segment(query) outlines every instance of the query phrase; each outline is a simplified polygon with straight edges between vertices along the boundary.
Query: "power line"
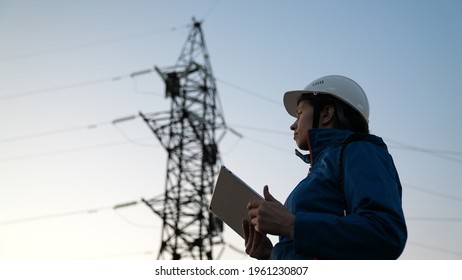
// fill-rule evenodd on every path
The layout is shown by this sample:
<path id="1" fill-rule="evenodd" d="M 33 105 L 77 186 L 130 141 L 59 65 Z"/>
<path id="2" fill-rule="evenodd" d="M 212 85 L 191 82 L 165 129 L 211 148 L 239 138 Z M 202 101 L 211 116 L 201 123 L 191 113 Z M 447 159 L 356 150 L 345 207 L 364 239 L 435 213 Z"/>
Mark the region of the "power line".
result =
<path id="1" fill-rule="evenodd" d="M 4 143 L 21 141 L 26 140 L 43 137 L 57 135 L 82 130 L 96 129 L 102 126 L 111 125 L 116 125 L 119 123 L 133 120 L 140 117 L 139 115 L 131 115 L 123 117 L 117 118 L 110 121 L 99 122 L 97 123 L 80 126 L 71 127 L 40 132 L 22 135 L 3 138 L 0 138 L 0 143 Z"/>
<path id="2" fill-rule="evenodd" d="M 388 138 L 383 138 L 388 142 L 393 143 L 399 146 L 395 146 L 395 148 L 400 148 L 430 154 L 445 155 L 458 156 L 462 156 L 462 151 L 447 150 L 433 149 L 424 148 L 413 145 L 408 144 Z"/>
<path id="3" fill-rule="evenodd" d="M 123 208 L 130 207 L 138 205 L 138 201 L 129 201 L 131 202 L 120 203 L 113 206 L 100 207 L 74 211 L 62 212 L 55 213 L 51 214 L 36 216 L 29 217 L 10 220 L 0 221 L 0 226 L 10 225 L 22 223 L 52 219 L 72 216 L 79 215 L 96 214 L 104 211 L 113 210 L 117 210 Z"/>
<path id="4" fill-rule="evenodd" d="M 99 127 L 107 125 L 112 124 L 112 121 L 108 122 L 103 122 L 82 126 L 78 126 L 65 128 L 46 131 L 28 134 L 17 136 L 2 138 L 0 139 L 0 143 L 5 143 L 21 141 L 26 140 L 43 137 L 56 135 L 63 134 L 76 131 L 83 130 L 95 129 Z"/>
<path id="5" fill-rule="evenodd" d="M 80 130 L 97 129 L 95 128 L 111 124 L 114 126 L 121 135 L 125 138 L 127 142 L 140 146 L 151 147 L 158 147 L 158 145 L 151 145 L 136 143 L 136 141 L 146 140 L 146 138 L 140 139 L 132 139 L 125 134 L 117 125 L 119 123 L 133 120 L 139 117 L 138 115 L 132 115 L 123 117 L 103 122 L 81 126 L 72 127 L 47 131 L 24 135 L 4 138 L 0 139 L 0 143 L 12 142 L 48 136 L 67 133 Z M 111 143 L 107 143 L 96 145 L 86 146 L 72 149 L 68 149 L 43 153 L 25 155 L 0 159 L 0 162 L 12 161 L 45 156 L 75 152 L 85 150 L 110 146 L 126 144 L 126 142 L 113 142 Z M 442 193 L 406 184 L 407 188 L 413 189 L 444 198 L 462 202 L 462 197 Z M 233 124 L 232 126 L 255 131 L 259 131 L 265 133 L 278 134 L 287 134 L 280 131 L 237 124 Z M 259 140 L 245 136 L 240 133 L 241 137 L 250 141 L 279 151 L 286 152 L 286 150 Z M 440 151 L 447 153 L 451 151 Z"/>
<path id="6" fill-rule="evenodd" d="M 407 144 L 393 140 L 387 138 L 386 142 L 400 143 L 399 146 L 388 145 L 392 148 L 404 150 L 408 150 L 426 154 L 455 162 L 456 163 L 462 164 L 462 160 L 454 157 L 462 157 L 462 152 L 460 151 L 443 150 L 427 149 Z M 270 129 L 260 128 L 242 125 L 238 125 L 234 124 L 233 127 L 238 127 L 243 129 L 247 129 L 260 132 L 281 135 L 287 135 L 288 133 Z M 259 140 L 260 144 L 263 143 Z M 270 146 L 269 144 L 265 146 Z"/>
<path id="7" fill-rule="evenodd" d="M 256 143 L 260 145 L 268 147 L 274 150 L 282 152 L 287 153 L 287 150 L 263 141 L 253 138 L 245 136 L 242 138 L 252 142 Z"/>
<path id="8" fill-rule="evenodd" d="M 114 82 L 119 81 L 126 78 L 132 78 L 131 73 L 130 75 L 120 76 L 114 76 L 114 77 L 98 79 L 67 84 L 63 85 L 55 86 L 47 88 L 25 91 L 17 93 L 4 95 L 0 95 L 0 100 L 4 100 L 17 98 L 34 95 L 46 93 L 50 92 L 54 92 L 83 87 L 100 84 L 110 82 Z"/>
<path id="9" fill-rule="evenodd" d="M 115 212 L 119 218 L 128 224 L 132 226 L 140 228 L 155 229 L 161 229 L 161 226 L 147 225 L 143 224 L 139 224 L 132 221 L 123 216 L 119 211 L 115 211 Z M 116 210 L 115 208 L 114 210 Z"/>
<path id="10" fill-rule="evenodd" d="M 43 93 L 87 86 L 112 81 L 118 81 L 125 78 L 130 78 L 134 79 L 136 76 L 148 74 L 154 71 L 152 69 L 141 70 L 133 72 L 127 75 L 80 82 L 76 83 L 58 86 L 42 89 L 29 91 L 13 94 L 0 96 L 0 100 L 14 98 Z M 392 139 L 386 138 L 387 141 L 399 145 L 392 148 L 408 150 L 424 153 L 435 156 L 438 156 L 445 159 L 451 160 L 457 163 L 462 163 L 462 160 L 451 157 L 452 156 L 462 156 L 462 152 L 460 151 L 439 150 L 427 149 L 403 143 Z M 241 91 L 275 104 L 279 104 L 280 102 L 275 101 L 264 96 L 223 80 L 216 78 L 216 80 L 233 87 Z M 245 129 L 250 129 L 253 131 L 257 131 L 274 134 L 286 134 L 286 133 L 274 130 L 247 126 L 243 125 L 233 125 Z M 279 150 L 281 149 L 266 143 L 256 140 L 248 139 L 250 140 L 269 147 Z M 7 141 L 14 141 L 13 137 L 12 139 L 0 139 L 0 143 Z M 69 131 L 75 130 L 72 127 Z M 75 128 L 77 130 L 83 128 Z M 57 134 L 61 132 L 56 131 Z"/>
<path id="11" fill-rule="evenodd" d="M 393 140 L 389 139 L 385 139 L 388 140 L 386 141 L 396 145 L 390 145 L 389 144 L 390 148 L 405 150 L 413 151 L 422 153 L 437 157 L 454 162 L 460 164 L 462 164 L 462 152 L 460 151 L 439 150 L 435 149 L 429 149 L 407 144 Z"/>
<path id="12" fill-rule="evenodd" d="M 219 0 L 218 0 L 214 2 L 204 15 L 201 20 L 202 21 L 204 21 L 212 12 L 218 4 L 221 1 Z"/>
<path id="13" fill-rule="evenodd" d="M 406 220 L 416 221 L 429 222 L 462 222 L 462 218 L 452 217 L 406 217 Z"/>
<path id="14" fill-rule="evenodd" d="M 157 144 L 143 144 L 136 142 L 139 141 L 140 141 L 148 139 L 153 139 L 151 138 L 133 139 L 128 136 L 125 132 L 116 125 L 114 125 L 114 127 L 126 140 L 128 142 L 134 145 L 142 147 L 146 147 L 150 148 L 154 147 L 158 147 L 161 145 Z"/>
<path id="15" fill-rule="evenodd" d="M 121 122 L 130 121 L 140 117 L 139 115 L 131 115 L 129 116 L 123 117 L 115 119 L 108 121 L 85 125 L 52 130 L 28 134 L 22 135 L 3 138 L 0 138 L 0 143 L 6 143 L 27 140 L 49 136 L 64 134 L 77 131 L 84 130 L 94 129 L 98 128 L 102 126 L 110 125 L 114 125 L 117 131 L 129 142 L 135 145 L 141 146 L 152 147 L 156 147 L 159 145 L 146 145 L 135 142 L 138 141 L 144 140 L 147 138 L 139 139 L 132 139 L 116 125 Z M 25 157 L 29 157 L 44 156 L 41 154 L 34 154 L 30 155 L 26 155 Z M 9 158 L 0 159 L 0 161 L 6 161 L 13 160 L 17 157 Z M 62 150 L 61 151 L 57 151 L 57 153 L 65 153 L 69 150 Z M 87 147 L 91 148 L 95 146 L 86 146 L 80 148 L 85 149 Z M 263 145 L 267 145 L 256 140 L 254 141 Z M 267 144 L 272 148 L 278 149 L 277 147 Z M 275 133 L 284 134 L 281 132 L 273 131 Z M 267 130 L 262 130 L 265 132 L 272 132 Z M 112 145 L 112 143 L 108 143 L 107 145 Z M 258 128 L 253 128 L 251 129 L 255 130 Z M 241 134 L 240 138 L 244 137 Z M 49 153 L 45 153 L 46 156 Z M 72 149 L 69 151 L 74 151 Z"/>
<path id="16" fill-rule="evenodd" d="M 407 184 L 402 184 L 404 185 L 406 189 L 412 189 L 425 193 L 447 199 L 452 200 L 458 202 L 462 202 L 462 197 L 450 194 L 447 194 L 440 192 L 432 190 L 429 190 L 425 188 L 419 187 L 413 185 Z"/>
<path id="17" fill-rule="evenodd" d="M 131 77 L 133 82 L 133 90 L 136 94 L 145 95 L 152 95 L 158 97 L 164 97 L 165 94 L 157 92 L 157 91 L 150 90 L 144 89 L 140 89 L 136 78 L 135 78 L 132 73 Z"/>
<path id="18" fill-rule="evenodd" d="M 399 146 L 393 146 L 391 147 L 405 150 L 409 150 L 418 152 L 432 155 L 447 156 L 453 156 L 457 157 L 462 156 L 462 151 L 447 150 L 429 149 L 423 148 L 416 146 L 393 140 L 389 138 L 384 138 L 388 142 L 399 144 Z M 283 135 L 287 135 L 289 133 L 276 130 L 263 128 L 237 124 L 231 124 L 232 126 L 250 130 L 255 131 L 266 133 Z"/>
<path id="19" fill-rule="evenodd" d="M 117 76 L 115 77 L 98 79 L 80 82 L 51 87 L 42 89 L 26 91 L 21 92 L 13 94 L 1 95 L 0 100 L 4 100 L 17 98 L 34 95 L 46 93 L 51 92 L 61 91 L 69 89 L 84 87 L 94 85 L 110 82 L 114 82 L 131 76 Z"/>
<path id="20" fill-rule="evenodd" d="M 132 115 L 124 117 L 118 118 L 111 121 L 102 122 L 95 124 L 91 124 L 84 126 L 79 126 L 60 129 L 53 130 L 30 134 L 0 139 L 0 144 L 3 143 L 13 142 L 61 134 L 82 130 L 93 129 L 107 125 L 113 125 L 120 134 L 127 140 L 123 142 L 113 142 L 67 149 L 52 151 L 41 153 L 23 155 L 4 158 L 0 158 L 0 162 L 4 162 L 21 160 L 40 157 L 63 154 L 99 148 L 120 145 L 130 143 L 138 146 L 149 147 L 158 147 L 158 145 L 146 145 L 135 142 L 138 141 L 142 141 L 149 138 L 130 139 L 117 125 L 117 124 L 139 118 L 139 115 Z"/>
<path id="21" fill-rule="evenodd" d="M 100 84 L 111 82 L 116 82 L 130 77 L 133 81 L 134 92 L 146 94 L 148 91 L 138 89 L 138 85 L 135 78 L 137 76 L 151 73 L 154 69 L 146 69 L 144 70 L 138 71 L 125 75 L 115 76 L 107 78 L 96 79 L 92 80 L 78 82 L 67 84 L 54 86 L 46 88 L 30 90 L 11 94 L 0 95 L 0 100 L 4 100 L 24 97 L 41 94 L 66 90 L 71 89 L 78 88 Z M 158 96 L 161 96 L 162 94 L 153 91 L 149 91 L 150 94 Z"/>
<path id="22" fill-rule="evenodd" d="M 431 149 L 424 148 L 413 145 L 411 145 L 401 142 L 387 138 L 384 138 L 386 141 L 396 145 L 391 147 L 398 149 L 414 151 L 431 155 L 435 156 L 462 164 L 462 160 L 454 157 L 462 157 L 462 151 L 445 150 Z M 216 78 L 216 80 L 220 82 L 236 89 L 240 91 L 251 95 L 259 98 L 268 102 L 279 105 L 282 103 L 271 99 L 270 99 L 263 95 L 249 90 L 235 84 Z M 257 131 L 265 132 L 275 134 L 281 134 L 282 132 L 246 126 L 241 125 L 240 128 L 248 128 Z"/>
<path id="23" fill-rule="evenodd" d="M 65 154 L 78 152 L 88 150 L 103 148 L 111 147 L 116 146 L 128 144 L 128 143 L 133 144 L 133 143 L 126 140 L 121 142 L 111 142 L 94 145 L 90 145 L 86 146 L 67 149 L 52 151 L 40 153 L 30 154 L 23 155 L 3 158 L 0 158 L 0 162 L 7 162 L 23 160 L 51 156 Z M 135 139 L 135 141 L 141 141 L 146 140 L 150 138 L 143 138 Z M 153 145 L 152 147 L 159 147 Z"/>
<path id="24" fill-rule="evenodd" d="M 240 91 L 248 94 L 263 100 L 273 104 L 275 104 L 279 106 L 281 105 L 281 102 L 276 101 L 258 93 L 248 90 L 232 83 L 224 81 L 224 80 L 216 78 L 216 80 L 224 84 L 236 89 Z"/>
<path id="25" fill-rule="evenodd" d="M 429 149 L 407 144 L 394 140 L 388 138 L 384 138 L 387 142 L 394 143 L 391 147 L 397 149 L 408 150 L 423 153 L 434 156 L 442 158 L 457 163 L 462 164 L 462 159 L 455 157 L 462 157 L 462 151 L 441 150 L 433 149 Z M 261 99 L 274 104 L 280 105 L 281 103 L 274 100 L 270 99 L 265 96 L 255 92 L 246 89 L 233 83 L 227 82 L 221 79 L 216 78 L 216 80 L 222 83 L 232 87 L 240 91 Z M 257 131 L 265 132 L 275 134 L 280 134 L 280 132 L 265 129 L 261 129 L 253 127 L 252 130 Z M 251 127 L 241 126 L 241 128 L 249 128 Z"/>
<path id="26" fill-rule="evenodd" d="M 441 248 L 435 246 L 424 244 L 417 242 L 411 241 L 407 241 L 408 244 L 419 247 L 432 250 L 435 251 L 449 254 L 459 256 L 459 257 L 462 256 L 462 252 L 455 251 Z"/>
<path id="27" fill-rule="evenodd" d="M 36 221 L 52 219 L 66 217 L 78 215 L 89 214 L 93 214 L 98 213 L 103 211 L 112 210 L 112 207 L 100 207 L 98 208 L 93 208 L 84 210 L 80 210 L 67 212 L 63 212 L 45 215 L 23 218 L 11 220 L 2 221 L 0 222 L 0 226 L 11 225 L 15 224 L 31 222 Z"/>
<path id="28" fill-rule="evenodd" d="M 160 29 L 137 33 L 120 37 L 116 37 L 102 40 L 98 40 L 80 44 L 73 45 L 42 50 L 21 54 L 3 57 L 0 58 L 0 62 L 4 62 L 17 60 L 21 59 L 47 55 L 73 50 L 91 47 L 104 44 L 115 43 L 122 41 L 129 40 L 141 37 L 145 37 L 150 35 L 163 33 L 175 31 L 182 29 L 189 28 L 190 24 L 185 25 L 177 26 L 164 29 Z"/>
<path id="29" fill-rule="evenodd" d="M 290 135 L 290 133 L 288 132 L 284 132 L 277 130 L 269 129 L 258 127 L 249 126 L 245 125 L 234 124 L 230 124 L 230 126 L 248 130 L 255 131 L 272 134 L 281 135 Z"/>

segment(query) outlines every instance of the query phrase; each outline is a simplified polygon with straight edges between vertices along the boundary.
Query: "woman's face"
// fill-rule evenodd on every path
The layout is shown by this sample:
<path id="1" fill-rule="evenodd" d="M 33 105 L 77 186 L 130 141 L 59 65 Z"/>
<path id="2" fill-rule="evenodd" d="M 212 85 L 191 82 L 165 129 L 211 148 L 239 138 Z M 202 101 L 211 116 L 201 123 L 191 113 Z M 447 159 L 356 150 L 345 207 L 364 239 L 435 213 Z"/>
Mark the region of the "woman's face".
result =
<path id="1" fill-rule="evenodd" d="M 309 150 L 308 143 L 308 130 L 312 128 L 314 108 L 308 100 L 303 100 L 298 103 L 296 112 L 297 114 L 297 119 L 290 127 L 294 134 L 294 139 L 298 147 L 303 150 Z"/>

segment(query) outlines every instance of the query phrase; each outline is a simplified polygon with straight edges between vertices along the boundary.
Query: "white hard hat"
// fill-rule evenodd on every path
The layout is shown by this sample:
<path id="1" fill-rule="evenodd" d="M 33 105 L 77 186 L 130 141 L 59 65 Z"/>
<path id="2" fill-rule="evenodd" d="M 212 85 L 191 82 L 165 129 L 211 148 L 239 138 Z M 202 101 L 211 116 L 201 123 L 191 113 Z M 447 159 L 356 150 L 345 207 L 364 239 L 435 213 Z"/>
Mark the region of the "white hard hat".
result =
<path id="1" fill-rule="evenodd" d="M 368 123 L 369 117 L 369 105 L 367 97 L 363 90 L 356 82 L 349 78 L 338 75 L 329 75 L 315 80 L 309 84 L 302 90 L 287 91 L 283 96 L 284 105 L 288 113 L 292 116 L 297 117 L 296 110 L 299 99 L 302 94 L 311 94 L 315 95 L 320 94 L 328 94 L 341 100 L 359 112 L 366 122 Z"/>

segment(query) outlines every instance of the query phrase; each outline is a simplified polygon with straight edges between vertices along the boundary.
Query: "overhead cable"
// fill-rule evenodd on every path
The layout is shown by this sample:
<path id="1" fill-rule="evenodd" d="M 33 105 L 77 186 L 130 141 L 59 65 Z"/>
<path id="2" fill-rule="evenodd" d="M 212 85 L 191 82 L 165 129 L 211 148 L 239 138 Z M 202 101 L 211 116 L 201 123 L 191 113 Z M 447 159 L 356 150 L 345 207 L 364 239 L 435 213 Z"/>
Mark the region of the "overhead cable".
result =
<path id="1" fill-rule="evenodd" d="M 415 246 L 420 247 L 434 251 L 436 251 L 449 254 L 454 255 L 461 257 L 462 257 L 462 252 L 455 251 L 441 248 L 435 246 L 424 244 L 417 242 L 411 241 L 407 241 L 408 244 L 411 245 Z"/>
<path id="2" fill-rule="evenodd" d="M 105 121 L 86 125 L 70 127 L 34 133 L 22 135 L 3 138 L 0 138 L 0 143 L 5 143 L 14 142 L 31 139 L 49 136 L 63 134 L 76 131 L 83 130 L 95 129 L 102 126 L 110 125 L 114 125 L 122 122 L 129 121 L 133 120 L 140 117 L 139 115 L 131 115 L 129 116 L 117 118 L 110 121 Z"/>
<path id="3" fill-rule="evenodd" d="M 67 84 L 55 86 L 47 88 L 31 90 L 21 92 L 12 94 L 0 95 L 0 100 L 4 100 L 17 98 L 46 93 L 53 92 L 61 91 L 71 89 L 84 87 L 94 85 L 110 82 L 114 82 L 119 81 L 123 79 L 129 78 L 133 78 L 136 73 L 138 76 L 140 71 L 126 75 L 117 76 L 92 80 L 85 81 Z M 142 70 L 146 73 L 147 73 L 147 70 Z"/>
<path id="4" fill-rule="evenodd" d="M 58 218 L 71 216 L 89 214 L 94 214 L 99 213 L 103 211 L 114 210 L 138 205 L 138 201 L 131 201 L 117 204 L 113 206 L 100 207 L 74 211 L 62 212 L 55 213 L 51 214 L 36 216 L 29 217 L 10 220 L 0 221 L 0 226 L 10 225 L 15 224 L 30 222 L 44 220 Z"/>
<path id="5" fill-rule="evenodd" d="M 462 202 L 462 197 L 450 194 L 446 194 L 441 192 L 436 191 L 427 189 L 425 188 L 419 187 L 405 183 L 402 185 L 406 188 L 404 189 L 412 189 L 429 194 L 435 196 L 451 200 L 458 202 Z"/>
<path id="6" fill-rule="evenodd" d="M 120 37 L 116 37 L 107 39 L 93 41 L 85 43 L 73 45 L 54 48 L 36 51 L 32 51 L 32 52 L 14 55 L 4 57 L 0 57 L 0 62 L 14 61 L 16 60 L 47 55 L 73 50 L 91 47 L 104 44 L 117 43 L 121 41 L 129 40 L 142 37 L 150 36 L 150 35 L 163 33 L 175 31 L 182 29 L 189 28 L 191 24 L 186 24 L 188 25 L 184 25 L 167 28 L 148 31 L 133 34 Z"/>
<path id="7" fill-rule="evenodd" d="M 100 144 L 84 146 L 74 148 L 58 150 L 46 152 L 31 154 L 22 155 L 2 158 L 0 158 L 0 162 L 7 162 L 23 160 L 44 157 L 72 153 L 88 150 L 103 148 L 129 144 L 133 144 L 134 143 L 126 140 L 125 141 L 111 142 L 104 143 Z M 132 141 L 141 141 L 149 139 L 153 139 L 145 137 L 143 138 L 135 139 Z M 150 147 L 157 147 L 159 146 L 150 145 Z"/>
<path id="8" fill-rule="evenodd" d="M 216 80 L 224 84 L 234 88 L 248 94 L 258 98 L 266 101 L 273 104 L 280 105 L 281 105 L 281 102 L 276 101 L 258 93 L 245 89 L 237 85 L 225 81 L 221 79 L 216 78 Z"/>
<path id="9" fill-rule="evenodd" d="M 94 208 L 83 210 L 56 213 L 52 214 L 45 215 L 35 216 L 24 218 L 16 219 L 12 220 L 0 221 L 0 226 L 2 226 L 22 223 L 31 222 L 35 221 L 51 219 L 64 217 L 71 216 L 86 214 L 93 214 L 98 213 L 103 211 L 112 210 L 112 207 L 100 207 L 98 208 Z"/>

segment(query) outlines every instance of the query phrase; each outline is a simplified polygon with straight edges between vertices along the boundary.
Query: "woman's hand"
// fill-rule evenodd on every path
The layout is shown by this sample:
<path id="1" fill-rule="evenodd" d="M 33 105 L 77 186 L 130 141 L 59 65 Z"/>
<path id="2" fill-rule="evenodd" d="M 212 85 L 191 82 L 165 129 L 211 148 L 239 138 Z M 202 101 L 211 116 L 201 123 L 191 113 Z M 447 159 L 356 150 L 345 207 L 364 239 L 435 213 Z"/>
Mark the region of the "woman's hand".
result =
<path id="1" fill-rule="evenodd" d="M 242 226 L 243 226 L 245 243 L 245 252 L 250 256 L 254 258 L 261 259 L 269 259 L 272 251 L 273 246 L 271 242 L 268 237 L 264 234 L 257 232 L 252 224 L 245 220 L 244 219 Z"/>
<path id="2" fill-rule="evenodd" d="M 248 213 L 252 224 L 257 232 L 263 234 L 270 234 L 282 236 L 293 237 L 294 225 L 295 216 L 288 212 L 286 208 L 270 194 L 268 186 L 264 186 L 264 200 L 251 200 L 248 205 Z"/>

